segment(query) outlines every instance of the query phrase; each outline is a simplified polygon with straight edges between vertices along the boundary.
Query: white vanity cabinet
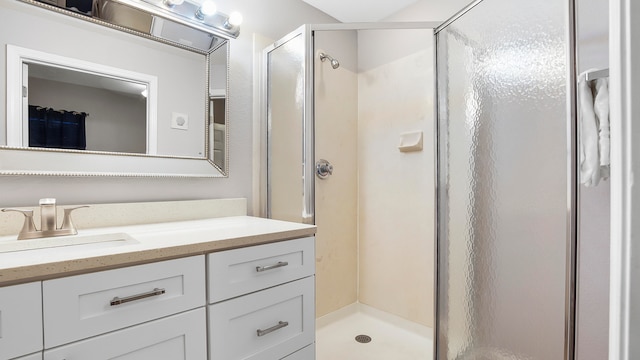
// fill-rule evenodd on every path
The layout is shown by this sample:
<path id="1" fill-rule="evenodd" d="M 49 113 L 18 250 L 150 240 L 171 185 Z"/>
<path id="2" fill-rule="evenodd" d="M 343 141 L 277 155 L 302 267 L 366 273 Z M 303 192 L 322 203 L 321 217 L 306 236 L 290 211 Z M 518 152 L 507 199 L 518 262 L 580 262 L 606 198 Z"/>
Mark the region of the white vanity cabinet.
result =
<path id="1" fill-rule="evenodd" d="M 315 241 L 314 236 L 255 245 L 243 241 L 220 248 L 191 249 L 182 257 L 165 260 L 152 258 L 142 265 L 124 266 L 112 263 L 113 269 L 50 279 L 58 274 L 53 271 L 41 274 L 43 281 L 0 287 L 0 360 L 150 360 L 315 360 Z M 279 240 L 277 236 L 269 235 L 268 241 Z M 73 261 L 94 261 L 82 258 Z M 233 246 L 245 246 L 227 250 Z"/>
<path id="2" fill-rule="evenodd" d="M 316 356 L 311 352 L 298 354 L 296 358 L 293 354 L 313 344 L 315 336 L 315 270 L 314 237 L 299 239 L 209 254 L 209 321 L 210 325 L 209 340 L 211 359 L 238 360 L 283 359 L 290 355 L 295 359 L 313 360 Z"/>
<path id="3" fill-rule="evenodd" d="M 43 282 L 44 343 L 46 349 L 127 327 L 199 307 L 205 306 L 205 271 L 204 256 L 190 257 L 86 274 L 51 280 Z"/>
<path id="4" fill-rule="evenodd" d="M 40 282 L 30 283 L 0 288 L 0 359 L 4 360 L 16 358 L 41 351 L 43 347 L 42 330 L 42 307 L 41 286 Z M 35 355 L 31 355 L 26 359 L 31 359 Z"/>

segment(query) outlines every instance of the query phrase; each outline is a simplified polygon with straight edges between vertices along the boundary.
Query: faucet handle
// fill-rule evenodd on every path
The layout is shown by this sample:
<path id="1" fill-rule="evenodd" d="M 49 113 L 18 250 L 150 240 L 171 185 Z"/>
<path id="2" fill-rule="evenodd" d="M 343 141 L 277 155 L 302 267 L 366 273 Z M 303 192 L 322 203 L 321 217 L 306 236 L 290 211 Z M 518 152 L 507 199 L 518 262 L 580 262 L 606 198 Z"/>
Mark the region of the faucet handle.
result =
<path id="1" fill-rule="evenodd" d="M 73 207 L 67 208 L 63 208 L 64 212 L 63 221 L 60 230 L 69 230 L 71 231 L 73 235 L 77 234 L 77 230 L 74 225 L 71 218 L 71 212 L 74 210 L 81 208 L 87 208 L 91 206 L 85 205 L 82 206 Z"/>
<path id="2" fill-rule="evenodd" d="M 29 210 L 12 208 L 5 208 L 0 211 L 5 212 L 20 212 L 25 216 L 25 220 L 22 228 L 18 236 L 18 240 L 27 239 L 32 238 L 29 236 L 38 231 L 37 230 L 34 223 L 33 218 L 33 210 Z"/>

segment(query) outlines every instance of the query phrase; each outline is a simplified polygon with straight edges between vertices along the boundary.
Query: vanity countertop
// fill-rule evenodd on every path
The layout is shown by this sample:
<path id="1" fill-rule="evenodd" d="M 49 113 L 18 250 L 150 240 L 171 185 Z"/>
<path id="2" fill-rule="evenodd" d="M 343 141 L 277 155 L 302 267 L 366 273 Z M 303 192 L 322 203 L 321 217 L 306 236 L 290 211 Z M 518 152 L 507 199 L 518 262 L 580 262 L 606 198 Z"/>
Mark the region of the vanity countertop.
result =
<path id="1" fill-rule="evenodd" d="M 120 233 L 126 233 L 137 241 L 133 243 L 125 243 L 112 246 L 88 245 L 77 245 L 24 251 L 0 253 L 0 287 L 8 285 L 54 278 L 181 257 L 196 255 L 314 235 L 316 231 L 316 226 L 247 216 L 234 216 L 208 219 L 102 228 L 79 230 L 79 236 Z M 15 236 L 0 237 L 0 241 L 15 241 Z"/>

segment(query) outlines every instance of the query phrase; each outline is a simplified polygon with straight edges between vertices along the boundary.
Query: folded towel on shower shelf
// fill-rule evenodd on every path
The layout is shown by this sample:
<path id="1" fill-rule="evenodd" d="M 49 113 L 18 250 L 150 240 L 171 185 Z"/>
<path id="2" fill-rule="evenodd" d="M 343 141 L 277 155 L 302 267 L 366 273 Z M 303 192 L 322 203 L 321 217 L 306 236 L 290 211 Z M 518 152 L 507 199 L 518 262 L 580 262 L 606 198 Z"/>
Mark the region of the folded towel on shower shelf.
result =
<path id="1" fill-rule="evenodd" d="M 578 86 L 579 116 L 579 148 L 580 182 L 589 187 L 598 185 L 601 179 L 607 179 L 609 175 L 610 156 L 609 130 L 609 108 L 608 79 L 604 78 L 587 81 L 585 74 L 594 70 L 590 70 L 580 75 Z"/>

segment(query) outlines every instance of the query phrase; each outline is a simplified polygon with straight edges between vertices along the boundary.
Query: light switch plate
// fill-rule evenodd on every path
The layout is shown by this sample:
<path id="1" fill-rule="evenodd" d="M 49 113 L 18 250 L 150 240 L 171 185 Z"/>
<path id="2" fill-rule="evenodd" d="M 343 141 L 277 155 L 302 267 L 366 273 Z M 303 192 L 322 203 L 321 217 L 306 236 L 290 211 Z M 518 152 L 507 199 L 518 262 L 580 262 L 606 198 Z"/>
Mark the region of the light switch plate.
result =
<path id="1" fill-rule="evenodd" d="M 184 130 L 188 130 L 188 116 L 189 115 L 180 113 L 172 112 L 171 124 L 171 128 L 176 129 Z"/>

